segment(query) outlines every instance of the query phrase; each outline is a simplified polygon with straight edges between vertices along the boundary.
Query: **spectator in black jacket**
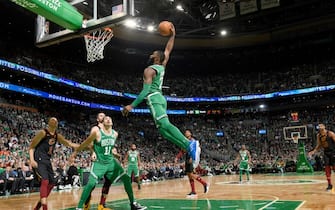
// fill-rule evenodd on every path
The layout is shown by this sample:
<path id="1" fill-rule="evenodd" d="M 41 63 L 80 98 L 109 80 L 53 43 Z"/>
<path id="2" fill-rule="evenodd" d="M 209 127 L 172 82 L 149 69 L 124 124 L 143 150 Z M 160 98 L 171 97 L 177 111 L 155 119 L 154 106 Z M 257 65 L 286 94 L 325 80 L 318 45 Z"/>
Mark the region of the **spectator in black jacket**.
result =
<path id="1" fill-rule="evenodd" d="M 5 190 L 7 190 L 10 194 L 14 194 L 19 192 L 19 188 L 22 183 L 21 180 L 22 180 L 22 176 L 20 179 L 18 171 L 14 170 L 11 166 L 7 166 L 5 172 L 4 171 L 5 181 Z"/>
<path id="2" fill-rule="evenodd" d="M 77 166 L 77 164 L 74 160 L 74 162 L 72 162 L 70 167 L 69 168 L 67 173 L 69 181 L 70 179 L 72 186 L 73 187 L 80 187 L 80 179 Z"/>
<path id="3" fill-rule="evenodd" d="M 0 174 L 0 196 L 5 195 L 6 180 L 5 175 L 5 171 L 1 171 L 3 172 Z"/>

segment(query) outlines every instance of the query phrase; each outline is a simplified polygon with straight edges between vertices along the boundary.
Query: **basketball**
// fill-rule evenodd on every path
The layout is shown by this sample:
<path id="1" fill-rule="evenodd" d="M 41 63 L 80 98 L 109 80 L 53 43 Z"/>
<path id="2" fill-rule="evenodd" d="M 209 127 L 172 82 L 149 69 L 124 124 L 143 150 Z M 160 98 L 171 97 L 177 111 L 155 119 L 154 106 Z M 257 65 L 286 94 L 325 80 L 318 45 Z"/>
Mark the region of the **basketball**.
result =
<path id="1" fill-rule="evenodd" d="M 159 23 L 158 29 L 159 33 L 163 36 L 167 36 L 171 35 L 171 25 L 172 23 L 168 21 L 163 21 Z"/>

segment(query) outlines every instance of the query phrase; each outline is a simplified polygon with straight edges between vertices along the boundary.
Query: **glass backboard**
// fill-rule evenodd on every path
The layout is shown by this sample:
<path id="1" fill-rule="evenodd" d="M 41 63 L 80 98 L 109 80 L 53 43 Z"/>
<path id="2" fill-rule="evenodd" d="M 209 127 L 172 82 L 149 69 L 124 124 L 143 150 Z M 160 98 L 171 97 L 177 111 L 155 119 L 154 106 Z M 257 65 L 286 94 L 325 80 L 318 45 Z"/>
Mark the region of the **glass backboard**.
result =
<path id="1" fill-rule="evenodd" d="M 306 139 L 308 138 L 307 127 L 306 125 L 302 125 L 300 126 L 292 126 L 284 127 L 283 129 L 284 139 L 287 140 L 292 140 L 292 138 L 297 137 L 299 138 L 297 139 Z"/>
<path id="2" fill-rule="evenodd" d="M 64 28 L 48 20 L 42 16 L 38 15 L 36 19 L 36 30 L 35 43 L 37 47 L 44 47 L 52 45 L 72 39 L 80 37 L 87 33 L 107 26 L 112 27 L 116 27 L 129 17 L 134 16 L 134 0 L 67 0 L 70 4 L 78 10 L 78 12 L 82 14 L 84 19 L 82 28 L 76 31 Z"/>

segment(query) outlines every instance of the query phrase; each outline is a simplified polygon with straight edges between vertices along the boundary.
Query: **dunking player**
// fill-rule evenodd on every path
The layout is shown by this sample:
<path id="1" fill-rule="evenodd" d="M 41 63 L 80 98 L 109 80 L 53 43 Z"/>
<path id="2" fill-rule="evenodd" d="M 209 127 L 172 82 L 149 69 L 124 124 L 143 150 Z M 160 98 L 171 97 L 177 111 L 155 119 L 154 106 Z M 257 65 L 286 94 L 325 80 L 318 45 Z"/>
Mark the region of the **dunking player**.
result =
<path id="1" fill-rule="evenodd" d="M 166 110 L 167 110 L 167 102 L 165 98 L 162 93 L 162 88 L 165 71 L 165 68 L 167 64 L 172 50 L 174 45 L 175 35 L 176 34 L 175 29 L 171 22 L 171 35 L 166 45 L 164 52 L 160 51 L 154 51 L 152 55 L 150 55 L 150 61 L 153 63 L 145 69 L 143 75 L 143 89 L 134 101 L 129 105 L 125 106 L 122 111 L 123 115 L 127 116 L 130 111 L 139 104 L 146 98 L 147 104 L 154 119 L 155 123 L 163 137 L 164 137 L 179 147 L 189 152 L 193 162 L 199 163 L 200 153 L 200 149 L 198 141 L 188 141 L 187 139 L 177 127 L 170 123 Z"/>
<path id="2" fill-rule="evenodd" d="M 197 166 L 192 164 L 192 160 L 189 154 L 184 150 L 180 150 L 175 159 L 176 164 L 178 160 L 185 154 L 185 173 L 187 174 L 190 184 L 191 188 L 191 192 L 188 194 L 187 195 L 188 198 L 193 198 L 197 196 L 195 189 L 194 180 L 196 180 L 202 184 L 204 188 L 204 193 L 207 193 L 209 189 L 209 184 L 206 183 L 200 176 L 196 174 L 194 170 Z M 196 140 L 195 140 L 190 129 L 186 129 L 185 131 L 185 135 L 188 140 L 191 141 L 198 141 Z"/>
<path id="3" fill-rule="evenodd" d="M 242 182 L 242 175 L 245 170 L 247 177 L 247 181 L 249 181 L 249 169 L 250 171 L 249 165 L 251 162 L 251 156 L 249 151 L 247 150 L 245 145 L 243 144 L 240 149 L 234 162 L 236 166 L 237 164 L 237 162 L 240 161 L 239 166 L 239 181 Z"/>
<path id="4" fill-rule="evenodd" d="M 104 177 L 104 183 L 102 189 L 100 201 L 98 206 L 98 210 L 109 210 L 109 208 L 106 208 L 105 204 L 108 193 L 113 180 L 108 179 L 105 175 Z M 97 119 L 96 117 L 97 123 L 97 125 L 96 125 L 91 128 L 90 134 L 97 133 L 95 132 L 101 131 L 99 130 L 103 128 L 103 122 L 105 115 L 105 113 L 101 112 L 97 114 Z M 84 204 L 84 210 L 89 210 L 90 208 L 91 194 L 91 192 L 89 196 L 86 200 Z M 96 161 L 97 157 L 92 144 L 89 146 L 92 154 L 91 155 L 92 161 Z M 113 147 L 112 152 L 113 156 L 117 158 L 118 160 L 120 157 L 120 156 L 117 152 L 115 147 Z M 124 184 L 126 190 L 128 189 L 125 183 Z M 94 188 L 90 191 L 92 192 L 94 189 Z M 133 193 L 128 192 L 131 194 Z M 121 164 L 119 163 L 118 163 L 119 165 Z"/>
<path id="5" fill-rule="evenodd" d="M 321 123 L 317 126 L 319 126 L 319 131 L 317 135 L 317 144 L 315 148 L 311 151 L 309 152 L 309 156 L 313 155 L 316 152 L 322 148 L 323 148 L 324 154 L 325 172 L 328 184 L 328 186 L 325 190 L 332 190 L 333 186 L 331 180 L 331 166 L 334 171 L 335 169 L 335 133 L 326 129 L 324 124 Z"/>
<path id="6" fill-rule="evenodd" d="M 67 146 L 74 148 L 80 146 L 70 141 L 65 139 L 61 134 L 57 133 L 58 121 L 56 117 L 51 117 L 48 122 L 48 127 L 39 131 L 33 138 L 29 150 L 30 162 L 33 169 L 37 177 L 40 182 L 40 199 L 34 209 L 34 210 L 38 210 L 42 207 L 43 210 L 47 210 L 47 198 L 55 185 L 54 172 L 51 164 L 51 160 L 55 146 L 57 141 Z"/>
<path id="7" fill-rule="evenodd" d="M 78 152 L 89 146 L 93 142 L 94 146 L 93 147 L 97 158 L 95 162 L 93 162 L 91 172 L 89 176 L 89 180 L 82 193 L 80 200 L 76 209 L 81 210 L 85 202 L 90 195 L 96 184 L 104 175 L 108 179 L 112 182 L 112 181 L 120 179 L 122 180 L 130 201 L 131 210 L 143 210 L 147 208 L 135 202 L 132 189 L 130 177 L 126 175 L 123 169 L 113 155 L 112 150 L 116 141 L 118 134 L 112 127 L 113 123 L 111 117 L 105 116 L 103 120 L 103 127 L 89 135 L 85 141 L 77 148 L 73 154 L 74 157 Z"/>
<path id="8" fill-rule="evenodd" d="M 125 165 L 127 165 L 127 173 L 129 177 L 132 177 L 133 174 L 137 183 L 139 191 L 141 188 L 140 181 L 139 170 L 141 163 L 140 158 L 140 154 L 138 150 L 135 149 L 137 148 L 135 144 L 131 144 L 131 146 L 130 150 L 126 153 L 125 160 Z"/>

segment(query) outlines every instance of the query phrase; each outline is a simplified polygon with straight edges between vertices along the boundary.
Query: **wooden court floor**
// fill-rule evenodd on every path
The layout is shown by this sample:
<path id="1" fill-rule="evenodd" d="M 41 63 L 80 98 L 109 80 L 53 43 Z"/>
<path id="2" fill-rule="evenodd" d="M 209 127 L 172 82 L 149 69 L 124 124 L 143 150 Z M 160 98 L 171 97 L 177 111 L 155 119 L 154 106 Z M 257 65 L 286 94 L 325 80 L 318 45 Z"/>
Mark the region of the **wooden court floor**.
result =
<path id="1" fill-rule="evenodd" d="M 317 209 L 330 210 L 335 209 L 335 192 L 328 192 L 324 190 L 327 186 L 324 173 L 300 175 L 294 173 L 285 175 L 261 174 L 251 175 L 251 180 L 247 182 L 238 183 L 238 175 L 230 175 L 208 176 L 202 177 L 211 184 L 208 194 L 204 194 L 202 185 L 197 182 L 195 183 L 198 196 L 195 200 L 186 198 L 186 194 L 190 192 L 190 186 L 187 178 L 160 181 L 142 184 L 142 189 L 138 190 L 135 182 L 133 186 L 135 197 L 142 205 L 148 206 L 148 209 L 162 209 L 166 210 L 187 209 L 213 210 L 220 209 L 236 209 L 240 210 L 245 209 L 277 209 L 288 210 L 295 209 L 304 210 Z M 48 204 L 49 209 L 56 210 L 60 209 L 67 210 L 74 209 L 80 198 L 82 188 L 57 191 L 53 191 L 49 197 Z M 32 210 L 34 205 L 39 197 L 39 193 L 32 193 L 22 195 L 4 196 L 0 197 L 0 210 Z M 123 210 L 130 209 L 128 204 L 127 197 L 122 185 L 112 185 L 107 201 L 108 207 L 116 210 Z M 92 204 L 99 203 L 101 188 L 96 188 L 93 192 Z M 335 177 L 333 174 L 332 178 L 335 184 Z M 95 204 L 91 209 L 97 209 Z"/>

